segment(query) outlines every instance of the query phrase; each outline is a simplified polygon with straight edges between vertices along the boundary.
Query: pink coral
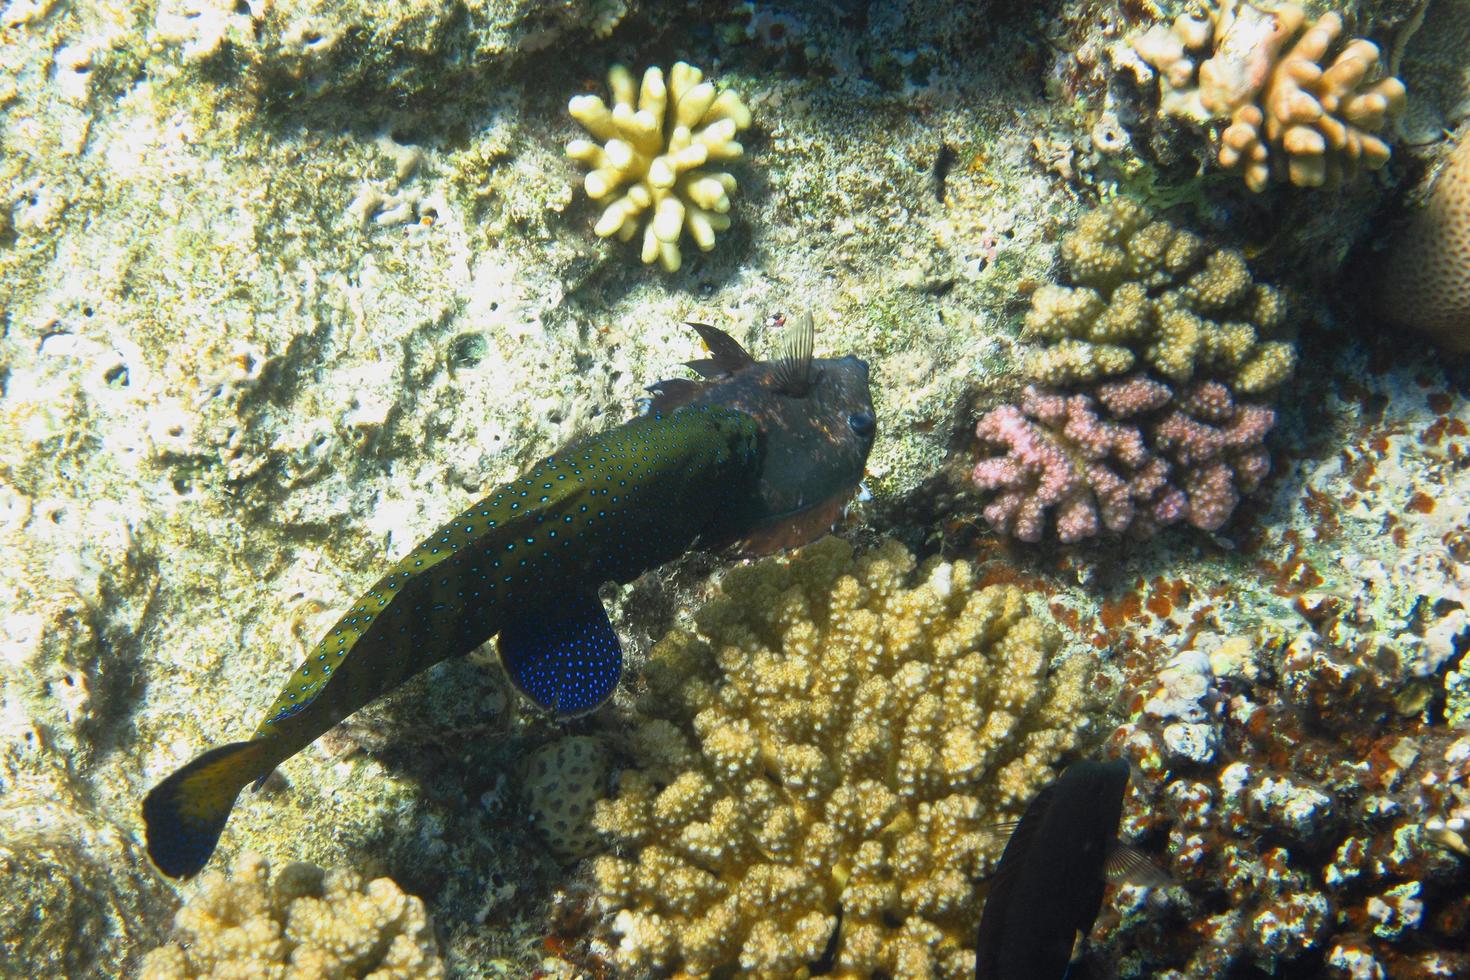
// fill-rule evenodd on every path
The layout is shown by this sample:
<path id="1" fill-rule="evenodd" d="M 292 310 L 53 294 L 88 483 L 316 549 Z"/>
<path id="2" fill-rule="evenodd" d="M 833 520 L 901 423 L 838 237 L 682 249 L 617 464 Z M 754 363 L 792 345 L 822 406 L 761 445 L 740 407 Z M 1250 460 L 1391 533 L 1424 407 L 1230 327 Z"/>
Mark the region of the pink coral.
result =
<path id="1" fill-rule="evenodd" d="M 1026 418 L 1016 406 L 1004 405 L 990 412 L 978 423 L 977 434 L 983 446 L 1005 446 L 1007 455 L 983 460 L 976 465 L 971 478 L 983 489 L 1002 491 L 985 510 L 986 517 L 998 530 L 1033 543 L 1041 538 L 1046 509 L 1062 505 L 1062 513 L 1071 514 L 1082 491 L 1082 477 L 1075 464 L 1048 433 Z"/>
<path id="2" fill-rule="evenodd" d="M 1261 444 L 1276 420 L 1273 410 L 1260 405 L 1237 405 L 1226 387 L 1217 382 L 1196 382 L 1177 394 L 1168 385 L 1142 374 L 1097 385 L 1089 392 L 1066 394 L 1033 386 L 1027 388 L 1019 405 L 1002 405 L 983 416 L 976 430 L 983 457 L 971 475 L 979 489 L 997 492 L 983 512 L 996 531 L 1032 543 L 1042 539 L 1048 511 L 1053 511 L 1057 537 L 1066 544 L 1107 532 L 1147 534 L 1159 527 L 1185 521 L 1198 528 L 1214 531 L 1224 524 L 1244 494 L 1254 492 L 1269 471 L 1269 458 Z"/>

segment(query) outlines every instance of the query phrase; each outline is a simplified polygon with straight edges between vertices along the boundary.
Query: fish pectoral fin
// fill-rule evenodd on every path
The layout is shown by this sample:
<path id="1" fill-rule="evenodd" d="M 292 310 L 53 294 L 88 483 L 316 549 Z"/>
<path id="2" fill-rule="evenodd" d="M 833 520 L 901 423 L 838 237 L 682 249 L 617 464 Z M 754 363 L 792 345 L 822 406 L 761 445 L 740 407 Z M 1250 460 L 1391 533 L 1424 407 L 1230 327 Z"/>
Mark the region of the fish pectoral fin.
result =
<path id="1" fill-rule="evenodd" d="M 1013 834 L 1020 824 L 1020 820 L 1008 820 L 979 826 L 976 831 L 983 847 L 996 846 L 1003 846 Z"/>
<path id="2" fill-rule="evenodd" d="M 189 878 L 198 872 L 212 855 L 236 799 L 244 786 L 275 769 L 276 761 L 272 748 L 263 738 L 221 746 L 204 753 L 160 782 L 144 799 L 142 806 L 148 854 L 160 871 L 172 878 Z"/>
<path id="3" fill-rule="evenodd" d="M 668 379 L 647 387 L 651 397 L 648 401 L 648 413 L 671 411 L 694 400 L 706 388 L 704 384 L 688 379 Z"/>
<path id="4" fill-rule="evenodd" d="M 500 631 L 498 644 L 501 661 L 512 683 L 532 701 L 562 720 L 594 711 L 611 697 L 621 676 L 622 654 L 620 643 L 598 598 L 588 593 L 517 616 Z"/>
<path id="5" fill-rule="evenodd" d="M 1138 850 L 1130 845 L 1115 839 L 1109 848 L 1104 865 L 1104 872 L 1108 880 L 1115 883 L 1127 883 L 1143 887 L 1167 887 L 1175 884 L 1174 880 Z"/>
<path id="6" fill-rule="evenodd" d="M 269 777 L 275 773 L 276 769 L 274 767 L 259 776 L 251 785 L 251 792 L 258 793 L 261 791 Z"/>

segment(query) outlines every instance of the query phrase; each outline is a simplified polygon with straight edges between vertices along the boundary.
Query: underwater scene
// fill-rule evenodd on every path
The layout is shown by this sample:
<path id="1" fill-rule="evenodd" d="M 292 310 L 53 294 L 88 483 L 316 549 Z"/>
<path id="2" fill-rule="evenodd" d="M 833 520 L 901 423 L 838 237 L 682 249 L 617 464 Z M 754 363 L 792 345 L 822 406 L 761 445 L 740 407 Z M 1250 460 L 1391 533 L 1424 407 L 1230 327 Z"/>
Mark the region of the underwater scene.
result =
<path id="1" fill-rule="evenodd" d="M 0 0 L 0 978 L 1006 978 L 1470 978 L 1470 0 Z"/>

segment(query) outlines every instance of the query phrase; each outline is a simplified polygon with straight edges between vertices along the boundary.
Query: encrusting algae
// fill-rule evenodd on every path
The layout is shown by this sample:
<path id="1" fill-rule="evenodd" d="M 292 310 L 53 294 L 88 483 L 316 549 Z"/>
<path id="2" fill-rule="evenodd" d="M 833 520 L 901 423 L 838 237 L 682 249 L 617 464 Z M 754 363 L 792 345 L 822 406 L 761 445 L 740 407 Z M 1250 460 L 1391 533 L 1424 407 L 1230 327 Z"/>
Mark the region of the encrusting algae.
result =
<path id="1" fill-rule="evenodd" d="M 718 596 L 697 613 L 695 631 L 675 630 L 653 649 L 630 738 L 640 768 L 625 771 L 617 798 L 598 804 L 594 823 L 628 855 L 599 857 L 595 877 L 618 939 L 616 962 L 631 974 L 701 975 L 737 963 L 743 977 L 789 977 L 830 956 L 831 976 L 972 976 L 978 909 L 973 886 L 1005 842 L 986 829 L 1016 814 L 1053 773 L 1050 766 L 1088 736 L 1090 669 L 1081 657 L 1053 664 L 1060 637 L 1050 622 L 1030 612 L 1020 588 L 976 585 L 976 569 L 964 562 L 929 561 L 916 571 L 914 557 L 892 540 L 861 558 L 842 540 L 829 536 L 788 559 L 769 559 L 727 573 Z"/>

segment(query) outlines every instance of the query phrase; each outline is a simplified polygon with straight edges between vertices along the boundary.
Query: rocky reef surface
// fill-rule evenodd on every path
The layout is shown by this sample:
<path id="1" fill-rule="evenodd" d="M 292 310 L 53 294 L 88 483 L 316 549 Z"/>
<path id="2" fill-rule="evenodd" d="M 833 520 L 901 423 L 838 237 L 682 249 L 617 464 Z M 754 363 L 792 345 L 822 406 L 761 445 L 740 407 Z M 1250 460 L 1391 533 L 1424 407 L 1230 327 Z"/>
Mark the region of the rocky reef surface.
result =
<path id="1" fill-rule="evenodd" d="M 1336 11 L 1409 85 L 1402 132 L 1385 167 L 1331 192 L 1274 185 L 1257 195 L 1216 169 L 1211 136 L 1168 115 L 1128 40 L 1186 13 L 1185 4 L 1100 0 L 790 3 L 484 0 L 376 5 L 294 0 L 10 0 L 0 8 L 0 572 L 0 974 L 123 975 L 171 938 L 180 903 L 227 890 L 219 878 L 176 886 L 153 873 L 142 853 L 137 801 L 157 779 L 208 746 L 246 735 L 289 669 L 377 570 L 478 494 L 577 434 L 625 419 L 646 386 L 703 353 L 682 320 L 711 322 L 765 352 L 770 313 L 812 309 L 819 353 L 857 353 L 872 363 L 880 436 L 846 534 L 862 546 L 892 536 L 922 559 L 964 560 L 975 587 L 1010 585 L 1062 631 L 1054 666 L 1084 657 L 1103 679 L 1085 747 L 1128 755 L 1141 769 L 1124 830 L 1180 882 L 1175 890 L 1115 895 L 1089 964 L 1102 976 L 1212 976 L 1225 967 L 1295 975 L 1432 976 L 1465 969 L 1470 783 L 1463 738 L 1470 723 L 1470 372 L 1371 316 L 1357 269 L 1383 263 L 1378 225 L 1415 200 L 1465 124 L 1470 87 L 1456 33 L 1470 18 L 1463 0 L 1304 3 L 1312 20 Z M 648 649 L 675 627 L 687 630 L 728 560 L 695 556 L 609 595 L 631 671 L 615 709 L 575 724 L 578 751 L 546 751 L 567 733 L 517 700 L 488 649 L 438 668 L 341 725 L 239 802 L 216 865 L 341 867 L 413 912 L 414 961 L 452 976 L 599 975 L 619 942 L 596 899 L 585 820 L 614 787 L 581 767 L 572 804 L 548 789 L 547 759 L 621 770 L 641 758 L 619 715 L 635 706 Z M 1080 214 L 1126 196 L 1248 263 L 1289 299 L 1298 373 L 1273 396 L 1272 473 L 1221 528 L 1172 528 L 1151 538 L 1026 545 L 992 535 L 972 482 L 976 418 L 1023 389 L 1031 350 L 1023 322 Z M 610 65 L 668 65 L 693 63 L 750 109 L 728 228 L 709 252 L 687 247 L 676 273 L 641 264 L 636 245 L 593 233 L 600 210 L 563 147 L 582 133 L 566 102 L 602 90 Z"/>

